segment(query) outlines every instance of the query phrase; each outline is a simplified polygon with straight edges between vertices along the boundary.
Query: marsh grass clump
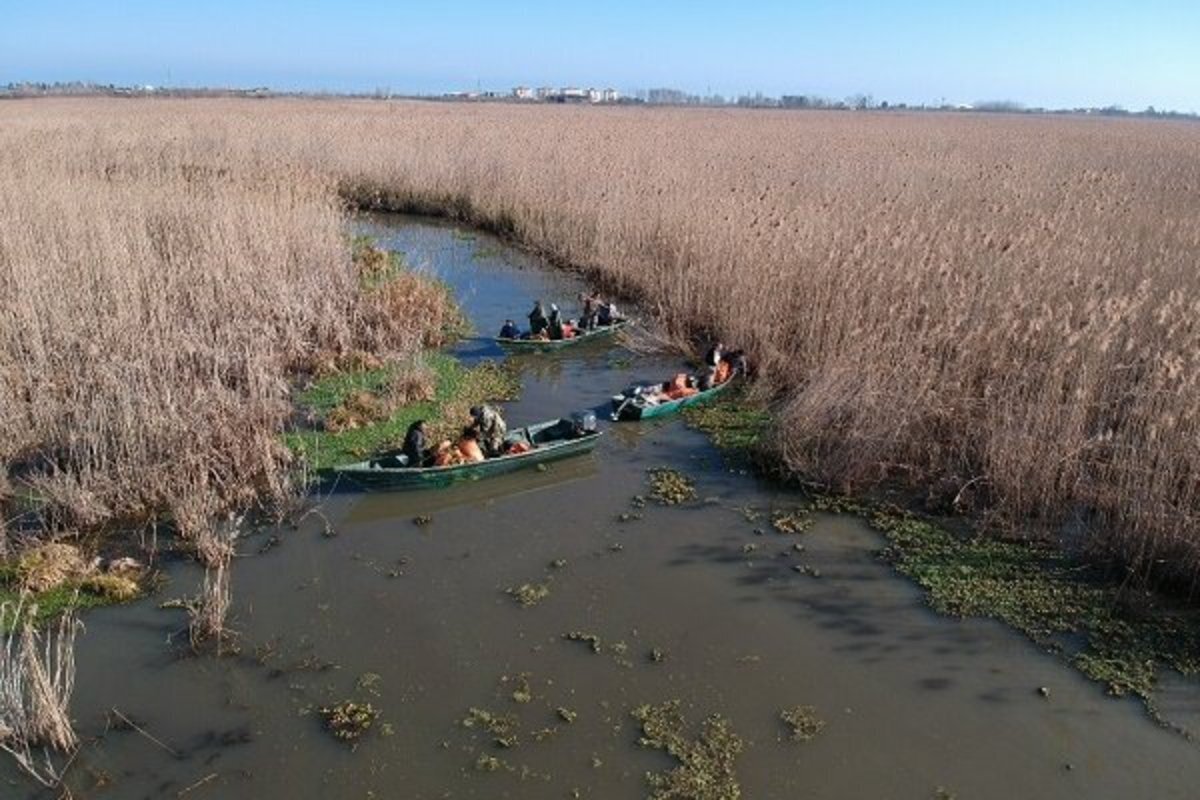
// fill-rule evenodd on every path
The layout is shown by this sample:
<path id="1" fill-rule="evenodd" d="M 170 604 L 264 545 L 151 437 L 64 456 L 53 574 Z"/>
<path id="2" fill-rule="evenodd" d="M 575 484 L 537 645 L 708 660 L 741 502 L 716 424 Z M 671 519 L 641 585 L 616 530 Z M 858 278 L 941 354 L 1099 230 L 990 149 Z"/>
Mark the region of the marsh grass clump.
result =
<path id="1" fill-rule="evenodd" d="M 732 730 L 727 720 L 719 715 L 713 715 L 704 720 L 697 735 L 691 736 L 677 699 L 657 705 L 642 705 L 632 710 L 632 717 L 641 724 L 640 746 L 664 751 L 680 764 L 667 772 L 646 774 L 652 800 L 739 800 L 741 791 L 734 769 L 737 756 L 742 752 L 743 742 Z"/>
<path id="2" fill-rule="evenodd" d="M 662 505 L 677 505 L 696 499 L 696 493 L 693 481 L 686 475 L 676 470 L 664 467 L 648 469 L 650 488 L 650 496 Z"/>
<path id="3" fill-rule="evenodd" d="M 336 738 L 344 742 L 355 743 L 370 729 L 381 713 L 369 703 L 360 703 L 349 699 L 330 706 L 326 706 L 319 709 L 323 717 L 326 729 Z"/>
<path id="4" fill-rule="evenodd" d="M 782 710 L 780 713 L 780 717 L 790 730 L 790 738 L 794 741 L 803 742 L 812 741 L 825 727 L 825 721 L 818 716 L 814 707 L 805 705 Z"/>

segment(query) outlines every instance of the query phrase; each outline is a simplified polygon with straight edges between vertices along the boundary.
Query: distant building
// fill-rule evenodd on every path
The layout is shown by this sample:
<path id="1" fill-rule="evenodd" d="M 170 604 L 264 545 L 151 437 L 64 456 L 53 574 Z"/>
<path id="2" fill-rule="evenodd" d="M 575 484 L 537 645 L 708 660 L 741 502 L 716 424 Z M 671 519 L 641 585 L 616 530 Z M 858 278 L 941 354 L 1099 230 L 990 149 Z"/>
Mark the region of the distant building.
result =
<path id="1" fill-rule="evenodd" d="M 512 93 L 513 97 L 519 100 L 532 100 L 536 98 L 534 90 L 529 87 L 523 86 L 518 86 L 513 89 Z"/>
<path id="2" fill-rule="evenodd" d="M 610 103 L 616 103 L 621 99 L 618 90 L 611 88 L 608 88 L 601 90 L 601 102 Z"/>
<path id="3" fill-rule="evenodd" d="M 589 96 L 588 90 L 575 87 L 566 87 L 561 90 L 559 94 L 565 101 L 578 101 L 587 100 Z"/>
<path id="4" fill-rule="evenodd" d="M 559 91 L 552 87 L 539 87 L 536 91 L 536 98 L 543 101 L 555 99 L 559 94 Z"/>

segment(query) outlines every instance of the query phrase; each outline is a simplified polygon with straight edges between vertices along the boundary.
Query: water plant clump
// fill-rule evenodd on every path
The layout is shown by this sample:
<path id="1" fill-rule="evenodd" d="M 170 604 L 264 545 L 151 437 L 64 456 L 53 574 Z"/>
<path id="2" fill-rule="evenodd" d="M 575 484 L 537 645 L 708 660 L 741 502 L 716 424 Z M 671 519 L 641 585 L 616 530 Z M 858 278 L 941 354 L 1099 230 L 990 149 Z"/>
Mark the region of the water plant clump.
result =
<path id="1" fill-rule="evenodd" d="M 465 728 L 482 730 L 492 735 L 494 743 L 498 746 L 505 748 L 512 748 L 518 745 L 518 732 L 520 724 L 518 718 L 512 714 L 499 714 L 477 707 L 471 707 L 466 717 L 460 723 Z"/>
<path id="2" fill-rule="evenodd" d="M 638 743 L 644 747 L 662 750 L 680 763 L 668 772 L 647 773 L 646 778 L 651 790 L 650 800 L 738 800 L 742 794 L 734 769 L 736 759 L 744 747 L 742 740 L 731 728 L 728 721 L 719 715 L 713 715 L 704 720 L 697 735 L 690 738 L 687 722 L 681 711 L 679 700 L 671 700 L 657 705 L 642 705 L 632 710 L 632 715 L 640 724 L 642 733 Z"/>
<path id="3" fill-rule="evenodd" d="M 578 712 L 561 706 L 556 709 L 556 713 L 560 719 L 569 724 L 574 723 L 578 717 Z"/>
<path id="4" fill-rule="evenodd" d="M 319 710 L 323 717 L 326 729 L 337 739 L 353 743 L 359 739 L 370 729 L 380 712 L 369 703 L 362 703 L 346 700 L 330 706 L 321 707 Z"/>
<path id="5" fill-rule="evenodd" d="M 513 684 L 513 688 L 510 695 L 515 703 L 524 704 L 530 703 L 533 699 L 533 693 L 530 681 L 531 673 L 521 673 L 515 677 L 503 676 L 502 683 L 506 685 Z"/>
<path id="6" fill-rule="evenodd" d="M 670 468 L 661 467 L 649 469 L 650 496 L 663 505 L 676 505 L 696 499 L 696 493 L 693 481 L 689 477 L 678 471 Z"/>
<path id="7" fill-rule="evenodd" d="M 793 741 L 806 742 L 815 738 L 825 727 L 825 721 L 818 716 L 813 706 L 803 705 L 780 711 L 780 717 L 790 730 L 790 737 Z"/>
<path id="8" fill-rule="evenodd" d="M 808 532 L 815 522 L 807 509 L 797 509 L 789 511 L 777 511 L 772 514 L 771 521 L 772 526 L 779 534 L 798 534 Z"/>
<path id="9" fill-rule="evenodd" d="M 563 634 L 562 638 L 569 641 L 574 641 L 586 643 L 594 654 L 599 654 L 602 652 L 602 644 L 600 636 L 580 631 L 572 631 L 567 633 Z"/>
<path id="10" fill-rule="evenodd" d="M 511 587 L 505 592 L 512 597 L 523 607 L 528 608 L 536 605 L 548 597 L 550 593 L 549 585 L 545 583 L 538 584 L 524 583 L 517 587 Z"/>

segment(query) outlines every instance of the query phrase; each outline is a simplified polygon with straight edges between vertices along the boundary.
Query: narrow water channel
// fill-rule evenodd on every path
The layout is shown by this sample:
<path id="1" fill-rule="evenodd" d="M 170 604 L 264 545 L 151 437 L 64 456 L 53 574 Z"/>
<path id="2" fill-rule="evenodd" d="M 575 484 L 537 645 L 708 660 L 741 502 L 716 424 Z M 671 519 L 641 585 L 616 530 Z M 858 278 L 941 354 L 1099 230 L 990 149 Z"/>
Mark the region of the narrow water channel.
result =
<path id="1" fill-rule="evenodd" d="M 742 512 L 793 507 L 798 499 L 729 469 L 703 437 L 675 422 L 610 426 L 595 455 L 441 492 L 330 495 L 322 507 L 337 536 L 325 536 L 324 522 L 312 516 L 298 529 L 263 533 L 242 542 L 233 581 L 240 654 L 221 658 L 188 656 L 182 613 L 157 608 L 163 598 L 191 593 L 199 572 L 190 565 L 173 566 L 164 596 L 88 614 L 79 646 L 75 716 L 87 742 L 70 774 L 75 798 L 127 798 L 645 798 L 645 773 L 674 767 L 667 755 L 640 747 L 631 707 L 679 698 L 692 722 L 719 712 L 747 744 L 736 769 L 746 798 L 931 798 L 941 791 L 960 798 L 1190 798 L 1200 783 L 1199 746 L 1153 724 L 1135 701 L 1116 701 L 1017 634 L 986 620 L 950 620 L 927 611 L 917 590 L 875 557 L 882 541 L 855 518 L 825 516 L 802 537 L 780 535 Z M 448 282 L 481 333 L 488 335 L 538 297 L 570 303 L 580 284 L 485 235 L 409 218 L 374 218 L 362 230 Z M 525 389 L 505 412 L 518 425 L 598 404 L 637 378 L 657 378 L 679 367 L 671 360 L 641 358 L 599 341 L 557 354 L 515 357 Z M 382 711 L 381 725 L 353 750 L 324 732 L 316 708 L 348 697 L 368 701 Z M 632 497 L 646 494 L 647 468 L 672 466 L 695 479 L 700 501 L 681 507 L 631 507 Z M 516 747 L 498 749 L 486 734 L 460 724 L 472 707 L 516 715 L 520 726 Z M 790 742 L 779 711 L 810 704 L 827 724 L 810 743 Z M 524 609 L 504 589 L 525 583 L 548 583 L 549 596 Z M 503 356 L 492 344 L 474 339 L 457 348 L 465 360 Z M 37 796 L 4 764 L 3 797 Z M 105 724 L 114 706 L 151 736 Z M 601 653 L 562 635 L 573 631 L 599 636 Z M 480 755 L 504 760 L 496 771 L 476 768 Z M 523 674 L 533 699 L 513 701 Z M 578 715 L 570 724 L 558 716 L 560 706 Z"/>

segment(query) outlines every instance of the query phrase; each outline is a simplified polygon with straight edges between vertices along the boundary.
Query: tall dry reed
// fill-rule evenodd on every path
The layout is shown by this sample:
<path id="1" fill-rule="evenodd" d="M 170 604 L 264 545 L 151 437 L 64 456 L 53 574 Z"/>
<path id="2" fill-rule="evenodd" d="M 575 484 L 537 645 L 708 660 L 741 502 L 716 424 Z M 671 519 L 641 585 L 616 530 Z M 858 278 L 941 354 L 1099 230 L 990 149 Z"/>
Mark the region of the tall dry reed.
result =
<path id="1" fill-rule="evenodd" d="M 5 418 L 0 455 L 10 460 L 33 448 L 63 467 L 45 478 L 76 514 L 111 512 L 111 482 L 138 483 L 110 461 L 123 447 L 139 476 L 171 438 L 130 426 L 155 409 L 205 423 L 187 491 L 207 491 L 209 460 L 221 465 L 219 494 L 263 485 L 279 455 L 268 438 L 246 437 L 277 419 L 282 395 L 259 359 L 349 339 L 345 258 L 333 245 L 340 222 L 335 193 L 359 205 L 436 211 L 495 226 L 641 300 L 674 337 L 718 337 L 748 347 L 782 420 L 774 444 L 786 465 L 833 486 L 858 489 L 893 480 L 986 510 L 999 525 L 1046 536 L 1070 530 L 1087 546 L 1117 556 L 1140 576 L 1200 577 L 1200 443 L 1198 288 L 1194 262 L 1200 239 L 1200 127 L 1182 123 L 1027 117 L 570 108 L 398 103 L 217 100 L 9 103 L 0 108 L 0 215 L 13 222 L 0 228 L 0 396 L 20 413 Z M 166 329 L 180 350 L 145 347 Z M 262 442 L 220 459 L 232 439 Z M 121 386 L 151 385 L 144 402 Z"/>
<path id="2" fill-rule="evenodd" d="M 61 775 L 51 756 L 51 751 L 70 752 L 76 748 L 78 740 L 69 716 L 69 706 L 74 687 L 75 669 L 74 647 L 76 635 L 82 626 L 72 611 L 63 614 L 50 631 L 38 631 L 29 608 L 23 602 L 0 605 L 0 627 L 10 630 L 0 642 L 0 750 L 9 753 L 26 772 L 48 788 L 60 784 Z"/>

